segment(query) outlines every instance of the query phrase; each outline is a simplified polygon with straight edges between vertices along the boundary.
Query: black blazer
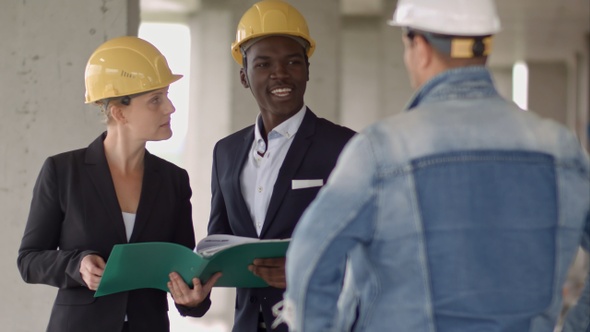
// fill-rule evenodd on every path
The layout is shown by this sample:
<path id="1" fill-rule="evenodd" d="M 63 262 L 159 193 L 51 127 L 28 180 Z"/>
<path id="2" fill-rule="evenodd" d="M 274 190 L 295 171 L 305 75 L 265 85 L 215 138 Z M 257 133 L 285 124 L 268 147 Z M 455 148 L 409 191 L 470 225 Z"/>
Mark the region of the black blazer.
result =
<path id="1" fill-rule="evenodd" d="M 264 239 L 277 239 L 290 238 L 297 222 L 304 211 L 316 196 L 320 187 L 292 189 L 292 180 L 303 180 L 322 179 L 325 183 L 333 168 L 342 149 L 355 132 L 318 117 L 308 109 L 280 169 L 273 191 L 260 237 Z M 251 237 L 258 237 L 246 204 L 241 192 L 240 175 L 253 142 L 255 125 L 252 125 L 221 140 L 215 146 L 213 159 L 212 182 L 212 202 L 210 219 L 208 229 L 208 234 L 230 234 Z M 261 307 L 268 332 L 275 318 L 272 313 L 272 306 L 281 301 L 284 289 L 268 287 L 256 289 L 238 289 L 235 307 L 235 318 L 233 331 L 246 332 L 256 332 L 259 313 Z M 287 326 L 282 324 L 273 331 L 287 331 Z M 208 299 L 202 306 L 207 308 L 210 304 Z"/>
<path id="2" fill-rule="evenodd" d="M 166 292 L 152 289 L 142 289 L 94 298 L 94 292 L 86 287 L 79 272 L 80 262 L 86 254 L 95 253 L 107 260 L 114 244 L 127 243 L 123 219 L 104 152 L 103 141 L 107 134 L 103 134 L 86 148 L 63 153 L 49 158 L 45 161 L 34 188 L 30 212 L 18 256 L 17 265 L 25 282 L 51 285 L 59 288 L 48 325 L 47 332 L 116 332 L 121 331 L 126 313 L 131 332 L 158 332 L 169 331 L 168 308 Z M 129 242 L 165 241 L 178 243 L 193 249 L 195 245 L 190 198 L 191 192 L 187 171 L 146 152 L 144 177 L 135 225 Z"/>

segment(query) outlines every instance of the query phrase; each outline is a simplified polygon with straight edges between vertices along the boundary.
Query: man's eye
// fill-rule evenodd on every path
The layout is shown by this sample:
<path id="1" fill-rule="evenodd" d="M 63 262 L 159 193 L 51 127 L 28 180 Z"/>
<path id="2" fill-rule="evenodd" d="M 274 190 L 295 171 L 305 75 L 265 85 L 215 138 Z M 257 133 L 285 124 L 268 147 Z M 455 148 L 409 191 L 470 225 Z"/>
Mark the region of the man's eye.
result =
<path id="1" fill-rule="evenodd" d="M 151 102 L 152 103 L 156 104 L 160 102 L 160 98 L 158 97 L 156 97 L 152 99 Z"/>
<path id="2" fill-rule="evenodd" d="M 264 67 L 268 67 L 268 63 L 264 62 L 260 63 L 255 64 L 255 67 L 264 68 Z"/>

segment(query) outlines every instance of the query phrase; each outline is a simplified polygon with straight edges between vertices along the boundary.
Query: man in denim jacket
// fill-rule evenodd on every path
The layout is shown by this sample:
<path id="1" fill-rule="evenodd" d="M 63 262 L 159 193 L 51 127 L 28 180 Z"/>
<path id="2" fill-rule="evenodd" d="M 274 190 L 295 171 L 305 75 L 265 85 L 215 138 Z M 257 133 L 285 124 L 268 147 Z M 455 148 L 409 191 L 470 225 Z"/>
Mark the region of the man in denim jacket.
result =
<path id="1" fill-rule="evenodd" d="M 590 272 L 585 283 L 585 286 L 575 307 L 571 308 L 568 312 L 563 327 L 562 332 L 590 332 Z M 583 239 L 582 246 L 587 252 L 590 251 L 590 237 L 587 236 L 590 232 L 590 222 L 587 222 L 585 233 L 587 235 Z"/>
<path id="2" fill-rule="evenodd" d="M 417 90 L 404 113 L 378 122 L 353 138 L 345 148 L 327 184 L 303 215 L 295 231 L 287 256 L 287 290 L 280 318 L 287 321 L 292 331 L 386 331 L 427 332 L 470 331 L 553 332 L 561 306 L 561 290 L 570 264 L 581 242 L 590 236 L 590 167 L 588 157 L 573 134 L 561 125 L 523 110 L 498 95 L 485 64 L 491 45 L 490 37 L 500 29 L 493 0 L 399 0 L 392 24 L 403 28 L 404 59 L 412 84 Z M 338 302 L 341 294 L 357 294 L 354 311 Z M 353 324 L 341 328 L 344 317 L 343 312 L 356 312 Z M 346 258 L 353 283 L 343 283 Z"/>

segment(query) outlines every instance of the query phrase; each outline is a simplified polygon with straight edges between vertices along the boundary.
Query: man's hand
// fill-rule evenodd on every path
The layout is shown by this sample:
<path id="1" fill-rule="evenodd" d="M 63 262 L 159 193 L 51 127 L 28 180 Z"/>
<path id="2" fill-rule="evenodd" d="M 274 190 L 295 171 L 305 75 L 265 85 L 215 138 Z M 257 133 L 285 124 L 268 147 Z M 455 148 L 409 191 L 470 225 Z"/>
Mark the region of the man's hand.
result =
<path id="1" fill-rule="evenodd" d="M 167 284 L 169 290 L 175 302 L 175 303 L 189 307 L 195 307 L 205 300 L 205 299 L 210 292 L 213 286 L 222 275 L 220 272 L 215 273 L 207 282 L 204 286 L 203 286 L 198 278 L 193 278 L 193 288 L 191 289 L 177 272 L 173 272 L 169 274 L 170 280 Z"/>
<path id="2" fill-rule="evenodd" d="M 277 288 L 286 289 L 286 277 L 285 270 L 286 258 L 284 257 L 282 258 L 275 258 L 255 259 L 252 265 L 249 266 L 249 270 L 254 274 L 259 277 L 263 279 L 266 283 L 273 287 Z"/>
<path id="3" fill-rule="evenodd" d="M 84 257 L 81 262 L 79 271 L 81 275 L 83 280 L 87 286 L 91 290 L 96 290 L 99 284 L 103 274 L 105 266 L 105 262 L 103 258 L 95 254 L 91 254 Z"/>

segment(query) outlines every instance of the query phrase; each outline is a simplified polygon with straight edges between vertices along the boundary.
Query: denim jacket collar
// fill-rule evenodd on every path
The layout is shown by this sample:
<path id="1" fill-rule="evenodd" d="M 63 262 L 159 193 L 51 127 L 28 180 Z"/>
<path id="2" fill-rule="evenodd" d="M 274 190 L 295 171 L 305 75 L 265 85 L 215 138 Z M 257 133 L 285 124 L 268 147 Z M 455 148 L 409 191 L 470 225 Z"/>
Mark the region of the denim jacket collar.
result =
<path id="1" fill-rule="evenodd" d="M 438 102 L 448 100 L 490 96 L 494 96 L 498 94 L 493 84 L 491 74 L 485 66 L 470 66 L 451 69 L 443 72 L 435 76 L 428 81 L 415 93 L 406 106 L 404 110 L 408 111 L 423 103 Z"/>

